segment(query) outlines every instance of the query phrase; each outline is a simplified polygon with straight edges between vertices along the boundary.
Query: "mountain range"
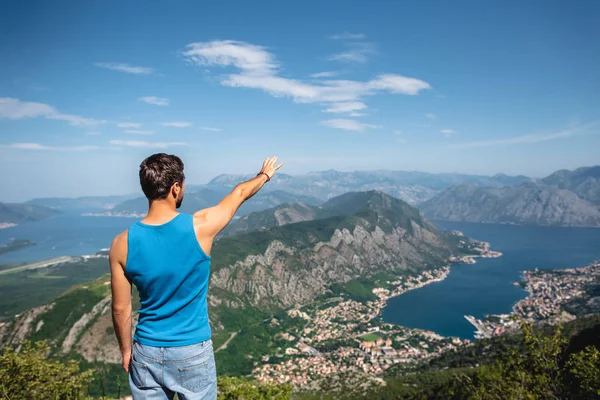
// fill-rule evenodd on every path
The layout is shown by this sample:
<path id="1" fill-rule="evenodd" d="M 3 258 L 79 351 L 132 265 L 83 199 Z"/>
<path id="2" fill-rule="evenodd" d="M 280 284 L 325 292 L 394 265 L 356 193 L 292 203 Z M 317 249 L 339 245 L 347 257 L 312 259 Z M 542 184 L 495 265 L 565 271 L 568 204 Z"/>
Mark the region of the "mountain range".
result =
<path id="1" fill-rule="evenodd" d="M 279 173 L 249 202 L 243 205 L 238 212 L 239 216 L 273 207 L 280 204 L 297 202 L 314 205 L 319 204 L 339 195 L 350 192 L 377 190 L 405 201 L 413 205 L 430 198 L 444 189 L 456 184 L 465 183 L 488 187 L 500 187 L 524 182 L 530 179 L 524 176 L 509 176 L 501 174 L 490 176 L 459 174 L 435 174 L 413 171 L 391 171 L 387 170 L 344 172 L 329 170 L 294 176 Z M 214 205 L 232 190 L 234 186 L 253 177 L 253 175 L 220 175 L 203 185 L 187 185 L 185 197 L 181 210 L 190 213 Z M 137 196 L 105 207 L 98 215 L 139 216 L 145 215 L 148 204 L 144 196 Z M 58 202 L 54 199 L 37 199 L 36 204 L 51 206 Z M 87 199 L 79 208 L 84 208 L 91 202 Z"/>
<path id="2" fill-rule="evenodd" d="M 484 187 L 476 187 L 472 185 L 456 185 L 445 190 L 419 205 L 425 214 L 432 219 L 457 221 L 503 223 L 555 226 L 569 226 L 592 227 L 600 226 L 600 167 L 587 167 L 570 171 L 564 170 L 558 171 L 543 179 L 529 181 L 518 185 L 498 188 Z"/>

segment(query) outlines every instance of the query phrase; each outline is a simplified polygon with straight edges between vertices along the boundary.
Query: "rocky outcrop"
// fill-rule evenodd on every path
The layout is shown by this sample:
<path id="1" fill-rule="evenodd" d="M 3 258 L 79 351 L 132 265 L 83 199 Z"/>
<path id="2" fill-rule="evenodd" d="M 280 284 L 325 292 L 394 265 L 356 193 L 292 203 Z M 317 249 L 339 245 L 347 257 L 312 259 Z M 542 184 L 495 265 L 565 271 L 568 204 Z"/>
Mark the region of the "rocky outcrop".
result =
<path id="1" fill-rule="evenodd" d="M 63 341 L 61 350 L 65 354 L 69 352 L 79 336 L 90 322 L 100 313 L 106 311 L 111 300 L 110 296 L 103 299 L 98 303 L 94 306 L 90 312 L 84 314 L 80 319 L 75 322 L 69 331 L 64 341 Z"/>
<path id="2" fill-rule="evenodd" d="M 34 328 L 33 325 L 34 321 L 41 315 L 50 310 L 54 307 L 54 302 L 40 307 L 35 307 L 21 314 L 13 320 L 4 325 L 0 329 L 0 347 L 7 346 L 20 346 L 20 343 L 28 337 L 32 332 Z M 42 326 L 39 324 L 43 324 L 43 320 L 40 320 L 34 329 L 38 330 Z"/>
<path id="3" fill-rule="evenodd" d="M 386 233 L 379 226 L 371 227 L 367 221 L 363 221 L 350 230 L 346 228 L 336 229 L 328 241 L 317 242 L 313 247 L 298 248 L 287 246 L 278 241 L 271 242 L 263 254 L 251 255 L 213 273 L 211 280 L 211 288 L 219 288 L 247 300 L 251 305 L 259 307 L 290 306 L 307 302 L 322 294 L 332 283 L 343 283 L 360 276 L 369 276 L 380 271 L 394 272 L 409 268 L 426 268 L 428 255 L 444 263 L 443 255 L 450 256 L 451 249 L 434 233 L 415 224 L 412 234 L 400 227 L 396 227 L 392 232 Z M 220 301 L 211 296 L 213 304 Z"/>

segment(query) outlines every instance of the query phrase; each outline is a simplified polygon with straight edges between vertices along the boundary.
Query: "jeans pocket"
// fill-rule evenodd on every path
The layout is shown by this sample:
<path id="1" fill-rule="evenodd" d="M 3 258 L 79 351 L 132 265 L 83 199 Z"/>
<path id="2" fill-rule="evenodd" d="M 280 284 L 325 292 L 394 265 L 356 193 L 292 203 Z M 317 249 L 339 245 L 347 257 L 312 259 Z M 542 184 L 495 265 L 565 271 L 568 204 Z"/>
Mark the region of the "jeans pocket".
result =
<path id="1" fill-rule="evenodd" d="M 214 375 L 213 369 L 215 365 L 208 360 L 193 366 L 187 367 L 182 367 L 178 368 L 181 386 L 184 388 L 193 392 L 198 392 L 205 388 L 210 384 L 212 375 Z"/>
<path id="2" fill-rule="evenodd" d="M 148 374 L 148 367 L 146 364 L 136 361 L 132 355 L 130 366 L 130 373 L 132 381 L 136 387 L 141 388 L 146 387 L 147 383 L 146 382 Z"/>

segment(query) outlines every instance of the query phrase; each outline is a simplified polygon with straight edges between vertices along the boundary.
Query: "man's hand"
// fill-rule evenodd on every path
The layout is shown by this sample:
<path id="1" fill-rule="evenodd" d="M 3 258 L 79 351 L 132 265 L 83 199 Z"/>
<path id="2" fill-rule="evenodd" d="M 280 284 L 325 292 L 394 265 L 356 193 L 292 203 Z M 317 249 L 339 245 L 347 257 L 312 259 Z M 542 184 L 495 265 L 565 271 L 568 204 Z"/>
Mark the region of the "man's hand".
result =
<path id="1" fill-rule="evenodd" d="M 128 353 L 122 353 L 122 365 L 125 371 L 125 372 L 129 373 L 129 368 L 131 360 L 131 352 L 126 352 Z"/>
<path id="2" fill-rule="evenodd" d="M 263 163 L 262 169 L 260 170 L 259 174 L 264 173 L 271 179 L 277 170 L 283 166 L 283 163 L 281 163 L 277 166 L 275 166 L 275 162 L 277 161 L 277 157 L 275 156 L 276 157 L 267 158 Z"/>

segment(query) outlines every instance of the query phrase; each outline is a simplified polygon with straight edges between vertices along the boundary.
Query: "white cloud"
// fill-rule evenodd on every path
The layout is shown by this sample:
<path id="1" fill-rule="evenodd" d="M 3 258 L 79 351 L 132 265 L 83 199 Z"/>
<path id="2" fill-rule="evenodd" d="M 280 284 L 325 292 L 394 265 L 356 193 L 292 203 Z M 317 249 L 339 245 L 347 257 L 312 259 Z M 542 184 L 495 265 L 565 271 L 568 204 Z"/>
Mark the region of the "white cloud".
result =
<path id="1" fill-rule="evenodd" d="M 126 63 L 95 63 L 95 66 L 112 70 L 133 74 L 139 74 L 137 75 L 143 74 L 147 75 L 148 74 L 152 74 L 156 71 L 153 68 L 147 67 L 132 66 Z"/>
<path id="2" fill-rule="evenodd" d="M 142 130 L 126 130 L 123 132 L 130 134 L 148 135 L 150 135 L 154 134 L 154 131 Z"/>
<path id="3" fill-rule="evenodd" d="M 359 117 L 364 116 L 369 114 L 364 113 L 352 112 L 348 114 L 348 116 L 353 117 Z"/>
<path id="4" fill-rule="evenodd" d="M 321 124 L 329 127 L 338 129 L 356 131 L 363 131 L 366 129 L 371 129 L 380 128 L 380 126 L 371 124 L 361 123 L 355 120 L 345 119 L 332 119 L 330 120 L 322 121 Z"/>
<path id="5" fill-rule="evenodd" d="M 368 82 L 369 88 L 373 90 L 384 90 L 399 94 L 410 95 L 417 95 L 421 90 L 431 89 L 431 87 L 428 83 L 418 79 L 406 77 L 394 74 L 381 74 L 374 80 Z"/>
<path id="6" fill-rule="evenodd" d="M 100 148 L 97 146 L 51 146 L 43 145 L 39 143 L 13 143 L 8 145 L 0 145 L 3 147 L 8 147 L 17 149 L 28 150 L 35 150 L 58 151 L 81 151 L 94 150 Z"/>
<path id="7" fill-rule="evenodd" d="M 92 119 L 74 115 L 61 113 L 56 109 L 48 104 L 22 101 L 18 99 L 5 97 L 0 99 L 0 118 L 14 119 L 35 118 L 41 117 L 56 120 L 63 120 L 68 122 L 74 126 L 92 126 L 107 122 L 105 121 Z"/>
<path id="8" fill-rule="evenodd" d="M 367 108 L 365 104 L 361 102 L 341 102 L 339 103 L 333 103 L 330 108 L 323 111 L 333 113 L 353 113 L 360 110 Z"/>
<path id="9" fill-rule="evenodd" d="M 182 54 L 191 62 L 201 65 L 214 66 L 234 66 L 249 74 L 268 75 L 272 74 L 279 66 L 275 61 L 275 57 L 263 47 L 240 41 L 227 40 L 208 42 L 200 42 L 189 44 L 186 51 Z"/>
<path id="10" fill-rule="evenodd" d="M 393 134 L 397 135 L 401 135 L 404 133 L 400 130 L 397 130 L 393 132 L 395 133 Z"/>
<path id="11" fill-rule="evenodd" d="M 519 136 L 485 140 L 455 144 L 451 147 L 458 148 L 474 148 L 496 146 L 503 145 L 526 144 L 536 143 L 577 136 L 592 134 L 600 134 L 600 131 L 595 130 L 588 129 L 600 125 L 600 122 L 593 122 L 591 123 L 556 132 L 544 134 L 530 134 Z"/>
<path id="12" fill-rule="evenodd" d="M 396 141 L 398 143 L 405 143 L 409 141 L 406 139 L 401 138 L 397 138 Z"/>
<path id="13" fill-rule="evenodd" d="M 361 40 L 366 38 L 366 35 L 361 33 L 355 33 L 346 32 L 338 34 L 337 34 L 330 36 L 330 39 L 339 40 Z"/>
<path id="14" fill-rule="evenodd" d="M 169 104 L 169 99 L 165 98 L 162 98 L 154 96 L 147 96 L 145 97 L 140 97 L 139 100 L 147 103 L 159 106 L 168 106 Z"/>
<path id="15" fill-rule="evenodd" d="M 233 67 L 237 69 L 237 73 L 226 74 L 220 77 L 221 84 L 225 86 L 251 88 L 262 90 L 276 97 L 290 97 L 297 103 L 330 103 L 359 102 L 363 97 L 384 92 L 396 94 L 415 95 L 424 90 L 431 89 L 430 84 L 418 79 L 395 74 L 381 74 L 369 81 L 360 81 L 327 79 L 315 81 L 304 81 L 280 76 L 280 66 L 273 54 L 267 51 L 264 47 L 238 41 L 215 41 L 194 43 L 188 45 L 183 53 L 184 58 L 191 63 L 203 66 L 212 66 Z M 328 109 L 334 109 L 336 105 L 328 104 Z"/>
<path id="16" fill-rule="evenodd" d="M 192 123 L 188 122 L 178 121 L 174 121 L 176 122 L 167 122 L 160 124 L 163 126 L 168 127 L 172 127 L 183 128 L 192 126 Z"/>
<path id="17" fill-rule="evenodd" d="M 140 123 L 124 122 L 126 123 L 117 123 L 117 126 L 121 128 L 138 128 L 142 126 L 142 124 Z"/>
<path id="18" fill-rule="evenodd" d="M 351 42 L 346 44 L 349 48 L 348 50 L 333 54 L 327 60 L 334 61 L 338 61 L 350 63 L 364 63 L 368 61 L 371 56 L 377 54 L 377 52 L 373 44 L 364 42 Z"/>
<path id="19" fill-rule="evenodd" d="M 202 127 L 199 128 L 206 131 L 219 132 L 223 130 L 219 128 L 218 128 L 202 126 Z"/>
<path id="20" fill-rule="evenodd" d="M 179 142 L 158 142 L 136 141 L 112 140 L 108 141 L 111 145 L 132 147 L 143 148 L 154 148 L 165 149 L 170 147 L 181 146 L 187 146 L 187 143 Z"/>
<path id="21" fill-rule="evenodd" d="M 442 129 L 440 132 L 444 134 L 447 137 L 451 136 L 453 134 L 458 132 L 452 129 Z"/>
<path id="22" fill-rule="evenodd" d="M 432 113 L 429 113 L 425 114 L 426 119 L 434 120 L 438 117 L 434 114 Z"/>
<path id="23" fill-rule="evenodd" d="M 336 71 L 323 71 L 325 72 L 314 73 L 310 75 L 310 77 L 315 78 L 321 78 L 334 77 L 340 74 Z"/>
<path id="24" fill-rule="evenodd" d="M 101 132 L 93 131 L 89 131 L 91 132 L 86 132 L 86 135 L 93 136 L 97 135 L 101 135 Z"/>

